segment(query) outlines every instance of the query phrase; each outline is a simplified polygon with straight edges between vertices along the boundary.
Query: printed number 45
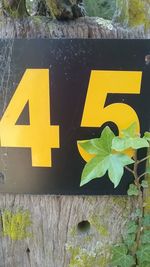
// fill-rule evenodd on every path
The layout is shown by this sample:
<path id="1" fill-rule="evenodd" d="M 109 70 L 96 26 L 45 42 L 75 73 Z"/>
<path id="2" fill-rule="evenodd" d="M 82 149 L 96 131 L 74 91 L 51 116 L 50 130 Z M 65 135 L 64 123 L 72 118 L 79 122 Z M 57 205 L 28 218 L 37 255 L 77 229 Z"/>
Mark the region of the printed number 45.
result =
<path id="1" fill-rule="evenodd" d="M 32 162 L 32 166 L 43 167 L 52 167 L 51 152 L 51 148 L 60 148 L 59 141 L 60 138 L 59 133 L 59 126 L 51 125 L 49 83 L 49 70 L 45 69 L 28 69 L 25 73 L 0 122 L 1 147 L 27 147 L 31 148 Z M 105 122 L 110 121 L 114 122 L 120 130 L 129 126 L 132 122 L 136 121 L 139 129 L 139 120 L 137 114 L 129 105 L 118 103 L 112 104 L 106 107 L 104 107 L 108 93 L 123 94 L 123 93 L 132 94 L 140 94 L 142 72 L 110 71 L 92 71 L 81 124 L 81 127 L 100 127 Z M 15 125 L 27 102 L 29 102 L 30 125 Z M 85 160 L 88 160 L 88 155 L 85 155 L 81 149 L 79 148 L 80 153 Z"/>

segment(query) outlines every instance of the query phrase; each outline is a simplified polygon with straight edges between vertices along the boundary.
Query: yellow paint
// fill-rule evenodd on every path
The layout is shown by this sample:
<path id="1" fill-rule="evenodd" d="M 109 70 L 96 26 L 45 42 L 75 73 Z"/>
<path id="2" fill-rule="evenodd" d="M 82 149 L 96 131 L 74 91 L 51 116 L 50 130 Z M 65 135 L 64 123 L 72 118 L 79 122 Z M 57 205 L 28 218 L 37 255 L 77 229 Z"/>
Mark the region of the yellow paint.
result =
<path id="1" fill-rule="evenodd" d="M 51 126 L 49 84 L 49 69 L 27 69 L 12 98 L 0 122 L 0 129 L 1 147 L 16 147 L 31 148 L 32 162 L 32 166 L 47 167 L 52 167 L 51 148 L 60 148 L 59 141 L 59 126 Z M 142 72 L 116 71 L 92 71 L 86 98 L 81 125 L 81 127 L 100 127 L 105 123 L 111 121 L 116 124 L 120 133 L 122 129 L 124 129 L 130 126 L 133 122 L 137 122 L 137 132 L 140 132 L 139 119 L 134 109 L 127 104 L 119 103 L 112 104 L 105 107 L 108 94 L 140 94 Z M 15 125 L 27 102 L 29 102 L 29 109 L 30 125 Z M 79 146 L 77 146 L 82 157 L 87 161 L 93 157 L 87 153 Z"/>
<path id="2" fill-rule="evenodd" d="M 31 225 L 31 221 L 30 214 L 28 211 L 17 211 L 16 213 L 10 212 L 12 211 L 5 210 L 2 214 L 3 236 L 7 236 L 13 240 L 20 240 L 24 239 L 28 237 L 31 237 L 31 233 L 28 231 L 28 227 Z"/>
<path id="3" fill-rule="evenodd" d="M 0 127 L 1 147 L 27 147 L 31 148 L 32 160 L 32 166 L 48 167 L 52 167 L 51 152 L 51 148 L 59 148 L 59 126 L 52 126 L 50 123 L 50 107 L 49 84 L 49 69 L 27 69 L 10 102 L 1 120 Z M 24 107 L 29 100 L 29 107 L 30 125 L 14 125 L 22 112 Z"/>
<path id="4" fill-rule="evenodd" d="M 106 102 L 108 94 L 140 94 L 142 74 L 142 72 L 138 71 L 133 72 L 129 71 L 98 71 L 92 70 L 88 89 L 84 108 L 83 115 L 81 123 L 81 127 L 101 127 L 104 123 L 108 122 L 112 122 L 116 124 L 119 130 L 120 136 L 122 130 L 128 128 L 133 122 L 137 122 L 137 132 L 140 132 L 140 126 L 139 119 L 134 109 L 130 106 L 126 104 L 120 103 L 111 104 L 105 107 Z M 89 161 L 92 155 L 86 154 L 82 148 L 78 146 L 81 155 L 85 161 Z"/>

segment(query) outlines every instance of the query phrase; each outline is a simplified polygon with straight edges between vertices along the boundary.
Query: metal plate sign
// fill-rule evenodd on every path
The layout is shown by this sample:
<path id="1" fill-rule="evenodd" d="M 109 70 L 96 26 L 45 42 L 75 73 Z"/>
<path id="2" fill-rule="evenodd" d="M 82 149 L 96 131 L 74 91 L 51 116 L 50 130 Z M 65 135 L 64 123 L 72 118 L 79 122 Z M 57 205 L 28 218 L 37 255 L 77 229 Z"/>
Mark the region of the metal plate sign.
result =
<path id="1" fill-rule="evenodd" d="M 141 133 L 149 129 L 150 115 L 150 65 L 145 63 L 145 56 L 150 53 L 150 40 L 71 40 L 67 39 L 61 40 L 21 40 L 0 40 L 0 47 L 1 71 L 0 102 L 0 110 L 1 114 L 0 129 L 1 146 L 0 151 L 0 192 L 46 194 L 83 195 L 126 194 L 129 184 L 133 179 L 126 171 L 119 186 L 115 189 L 106 174 L 103 178 L 94 180 L 80 188 L 80 180 L 86 157 L 77 146 L 77 141 L 99 137 L 105 125 L 109 125 L 115 131 L 125 128 L 135 121 L 140 124 Z"/>

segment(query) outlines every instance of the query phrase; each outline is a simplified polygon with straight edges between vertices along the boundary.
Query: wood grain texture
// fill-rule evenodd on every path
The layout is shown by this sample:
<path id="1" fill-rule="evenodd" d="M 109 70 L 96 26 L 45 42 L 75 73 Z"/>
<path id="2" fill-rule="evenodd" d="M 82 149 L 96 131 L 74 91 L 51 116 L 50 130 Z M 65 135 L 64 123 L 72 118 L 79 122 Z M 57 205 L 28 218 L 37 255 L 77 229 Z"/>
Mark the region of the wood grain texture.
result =
<path id="1" fill-rule="evenodd" d="M 0 267 L 81 267 L 101 267 L 111 266 L 103 260 L 108 256 L 103 254 L 103 249 L 108 249 L 110 245 L 119 241 L 121 234 L 124 230 L 125 223 L 131 215 L 133 209 L 136 205 L 136 200 L 132 201 L 127 197 L 121 197 L 101 196 L 97 197 L 67 196 L 44 196 L 18 195 L 0 194 L 0 201 L 1 219 L 5 210 L 11 211 L 14 213 L 20 209 L 29 211 L 31 215 L 32 224 L 29 229 L 32 236 L 23 240 L 13 240 L 9 237 L 3 235 L 3 222 L 1 222 L 0 253 Z M 22 20 L 11 20 L 10 18 L 0 21 L 0 38 L 12 38 L 16 37 L 21 38 L 120 38 L 149 38 L 149 33 L 145 34 L 143 28 L 139 28 L 128 30 L 116 27 L 109 22 L 98 18 L 89 18 L 81 18 L 75 21 L 65 22 L 52 21 L 42 18 L 29 18 Z M 78 228 L 78 224 L 82 221 L 89 221 L 91 227 L 83 229 Z M 88 261 L 87 263 L 78 264 L 82 259 L 83 254 L 87 255 Z M 77 263 L 72 263 L 77 253 L 78 252 L 80 259 L 77 258 Z M 66 250 L 70 248 L 71 254 Z M 6 59 L 8 66 L 10 61 Z M 4 163 L 5 166 L 5 159 L 3 159 Z"/>
<path id="2" fill-rule="evenodd" d="M 98 241 L 100 248 L 115 242 L 120 239 L 120 234 L 123 230 L 124 225 L 128 217 L 132 210 L 133 204 L 130 200 L 124 197 L 80 197 L 74 196 L 70 197 L 64 196 L 59 197 L 53 196 L 5 195 L 3 193 L 0 197 L 0 206 L 2 211 L 6 209 L 11 210 L 14 212 L 21 208 L 24 210 L 29 210 L 31 214 L 32 224 L 29 230 L 32 234 L 31 238 L 18 241 L 13 241 L 8 237 L 2 237 L 0 240 L 0 267 L 10 267 L 14 266 L 18 267 L 25 266 L 37 266 L 50 267 L 69 266 L 69 254 L 66 249 L 66 243 L 74 247 L 80 246 L 83 250 L 83 248 L 90 252 L 95 250 Z M 90 229 L 84 231 L 78 230 L 78 226 L 79 222 L 87 220 L 91 223 Z M 90 237 L 89 241 L 85 241 L 87 236 Z M 27 251 L 29 247 L 30 252 Z"/>

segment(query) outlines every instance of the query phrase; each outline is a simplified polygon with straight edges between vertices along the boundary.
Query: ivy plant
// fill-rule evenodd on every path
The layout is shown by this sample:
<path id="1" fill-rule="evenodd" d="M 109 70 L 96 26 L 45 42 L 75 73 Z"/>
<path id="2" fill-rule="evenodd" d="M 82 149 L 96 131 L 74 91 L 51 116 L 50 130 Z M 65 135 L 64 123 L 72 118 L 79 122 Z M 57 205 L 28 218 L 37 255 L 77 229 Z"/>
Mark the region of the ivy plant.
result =
<path id="1" fill-rule="evenodd" d="M 148 154 L 143 158 L 138 159 L 138 149 L 148 149 L 150 146 L 150 132 L 145 132 L 143 137 L 137 132 L 137 126 L 135 122 L 129 127 L 122 131 L 120 136 L 116 136 L 112 130 L 106 125 L 99 138 L 83 141 L 78 141 L 78 144 L 87 152 L 92 155 L 92 159 L 88 161 L 85 165 L 82 173 L 80 186 L 82 186 L 94 179 L 98 178 L 103 179 L 103 176 L 107 173 L 107 178 L 114 184 L 115 189 L 120 183 L 125 169 L 133 174 L 133 183 L 129 185 L 129 188 L 127 192 L 128 196 L 137 198 L 138 206 L 134 212 L 134 218 L 129 221 L 126 226 L 126 232 L 122 238 L 122 243 L 113 246 L 112 251 L 112 257 L 111 266 L 120 267 L 146 267 L 150 266 L 150 214 L 146 214 L 144 209 L 146 204 L 144 200 L 144 190 L 148 188 L 148 183 L 144 178 L 146 174 L 150 174 L 150 168 L 146 167 L 145 171 L 140 172 L 138 167 L 143 162 L 149 161 L 150 155 Z"/>

